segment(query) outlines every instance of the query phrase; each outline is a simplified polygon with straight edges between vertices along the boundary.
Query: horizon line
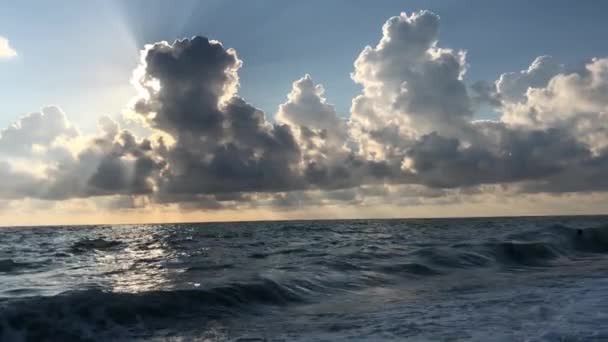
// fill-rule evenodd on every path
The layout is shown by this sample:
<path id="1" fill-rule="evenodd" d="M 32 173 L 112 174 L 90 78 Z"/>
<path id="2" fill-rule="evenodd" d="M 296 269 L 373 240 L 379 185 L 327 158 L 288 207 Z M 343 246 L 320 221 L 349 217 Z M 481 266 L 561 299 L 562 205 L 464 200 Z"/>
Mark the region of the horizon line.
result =
<path id="1" fill-rule="evenodd" d="M 579 217 L 608 217 L 608 213 L 600 214 L 581 214 L 535 215 L 491 215 L 485 216 L 481 215 L 477 216 L 457 216 L 417 217 L 392 217 L 394 218 L 382 217 L 354 218 L 330 218 L 308 219 L 276 219 L 242 220 L 224 220 L 192 221 L 160 222 L 134 223 L 101 223 L 79 224 L 51 224 L 37 225 L 33 224 L 13 225 L 4 225 L 0 222 L 0 229 L 11 228 L 62 228 L 83 227 L 106 226 L 125 226 L 148 225 L 165 225 L 188 224 L 216 224 L 245 223 L 262 223 L 267 222 L 271 223 L 290 222 L 304 222 L 327 221 L 363 221 L 368 220 L 383 221 L 406 220 L 439 220 L 462 219 L 503 219 L 526 218 L 539 218 L 554 217 L 558 218 Z"/>

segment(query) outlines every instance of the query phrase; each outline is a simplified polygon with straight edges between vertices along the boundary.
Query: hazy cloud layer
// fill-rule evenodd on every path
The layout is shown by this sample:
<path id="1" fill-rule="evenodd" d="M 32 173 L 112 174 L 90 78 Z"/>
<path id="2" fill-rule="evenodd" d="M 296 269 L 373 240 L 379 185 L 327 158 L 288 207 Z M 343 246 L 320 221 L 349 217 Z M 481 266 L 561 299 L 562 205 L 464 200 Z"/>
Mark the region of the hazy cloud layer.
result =
<path id="1" fill-rule="evenodd" d="M 241 62 L 236 51 L 203 37 L 147 45 L 141 53 L 140 65 L 132 77 L 139 94 L 132 104 L 133 115 L 152 135 L 140 138 L 108 117 L 99 118 L 99 131 L 91 136 L 82 135 L 58 108 L 49 107 L 23 117 L 0 133 L 0 177 L 11 180 L 0 185 L 0 199 L 32 198 L 54 200 L 100 196 L 117 196 L 108 206 L 114 208 L 176 203 L 183 209 L 234 209 L 261 206 L 284 208 L 326 204 L 360 205 L 379 200 L 401 205 L 415 205 L 427 199 L 457 201 L 468 195 L 498 191 L 516 193 L 598 192 L 608 190 L 608 95 L 608 58 L 594 58 L 578 69 L 569 69 L 548 55 L 536 58 L 526 70 L 504 73 L 495 81 L 479 81 L 468 87 L 466 81 L 466 52 L 441 47 L 439 37 L 440 18 L 434 13 L 423 11 L 391 17 L 384 25 L 377 45 L 364 48 L 355 61 L 351 79 L 362 87 L 362 92 L 353 99 L 351 111 L 347 118 L 338 114 L 309 74 L 295 80 L 285 102 L 279 106 L 273 120 L 238 95 Z M 502 115 L 496 121 L 474 121 L 475 110 L 487 104 Z"/>

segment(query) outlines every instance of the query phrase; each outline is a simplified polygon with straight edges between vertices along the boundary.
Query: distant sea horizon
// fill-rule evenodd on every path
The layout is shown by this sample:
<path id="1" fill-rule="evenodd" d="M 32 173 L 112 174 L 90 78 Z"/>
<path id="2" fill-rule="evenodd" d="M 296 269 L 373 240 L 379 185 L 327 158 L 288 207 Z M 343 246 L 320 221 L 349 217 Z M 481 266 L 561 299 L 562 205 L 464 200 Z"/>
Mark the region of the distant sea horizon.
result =
<path id="1" fill-rule="evenodd" d="M 86 223 L 82 224 L 74 223 L 60 224 L 62 223 L 40 224 L 29 224 L 3 225 L 0 221 L 0 228 L 17 228 L 22 227 L 26 228 L 37 227 L 66 227 L 81 226 L 85 227 L 89 226 L 110 225 L 140 225 L 187 224 L 242 223 L 253 222 L 262 223 L 267 222 L 271 223 L 288 222 L 342 221 L 387 220 L 433 220 L 450 219 L 454 220 L 461 219 L 498 219 L 521 218 L 566 217 L 608 217 L 608 213 L 602 213 L 598 214 L 563 214 L 547 215 L 543 214 L 517 215 L 495 215 L 447 216 L 438 216 L 434 217 L 430 216 L 400 217 L 373 217 L 345 218 L 320 218 L 300 219 L 296 218 L 292 219 L 263 219 L 241 220 L 219 220 L 199 221 L 195 220 L 175 221 L 148 221 L 140 222 L 128 221 L 103 223 L 105 222 Z"/>

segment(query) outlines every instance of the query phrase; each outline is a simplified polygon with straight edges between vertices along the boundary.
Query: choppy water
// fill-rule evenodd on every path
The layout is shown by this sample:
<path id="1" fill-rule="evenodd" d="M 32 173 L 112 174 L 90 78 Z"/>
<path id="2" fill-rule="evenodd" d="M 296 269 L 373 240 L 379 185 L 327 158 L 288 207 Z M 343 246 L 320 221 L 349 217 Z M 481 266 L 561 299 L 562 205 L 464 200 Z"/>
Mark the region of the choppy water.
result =
<path id="1" fill-rule="evenodd" d="M 157 341 L 282 341 L 405 340 L 546 341 L 608 341 L 608 217 L 535 218 L 322 221 L 66 227 L 0 228 L 0 341 L 152 340 Z"/>

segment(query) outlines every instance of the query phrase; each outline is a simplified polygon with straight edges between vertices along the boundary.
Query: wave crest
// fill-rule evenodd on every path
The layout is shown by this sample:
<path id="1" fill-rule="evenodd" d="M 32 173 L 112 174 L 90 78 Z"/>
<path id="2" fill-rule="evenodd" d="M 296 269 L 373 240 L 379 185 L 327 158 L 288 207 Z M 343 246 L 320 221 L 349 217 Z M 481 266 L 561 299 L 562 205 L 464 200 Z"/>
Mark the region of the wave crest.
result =
<path id="1" fill-rule="evenodd" d="M 107 240 L 100 238 L 90 239 L 86 238 L 78 241 L 72 244 L 70 251 L 74 253 L 82 253 L 87 252 L 93 250 L 111 250 L 116 248 L 122 246 L 123 243 L 119 241 Z"/>
<path id="2" fill-rule="evenodd" d="M 258 304 L 279 306 L 294 302 L 304 301 L 295 288 L 284 286 L 272 280 L 265 279 L 258 282 L 236 284 L 205 290 L 154 291 L 139 293 L 119 293 L 96 290 L 74 291 L 51 297 L 30 297 L 0 303 L 0 340 L 73 340 L 77 341 L 91 339 L 109 330 L 119 330 L 125 327 L 161 328 L 175 324 L 181 319 L 194 317 L 204 320 L 216 319 L 234 312 L 246 310 L 248 306 Z"/>

